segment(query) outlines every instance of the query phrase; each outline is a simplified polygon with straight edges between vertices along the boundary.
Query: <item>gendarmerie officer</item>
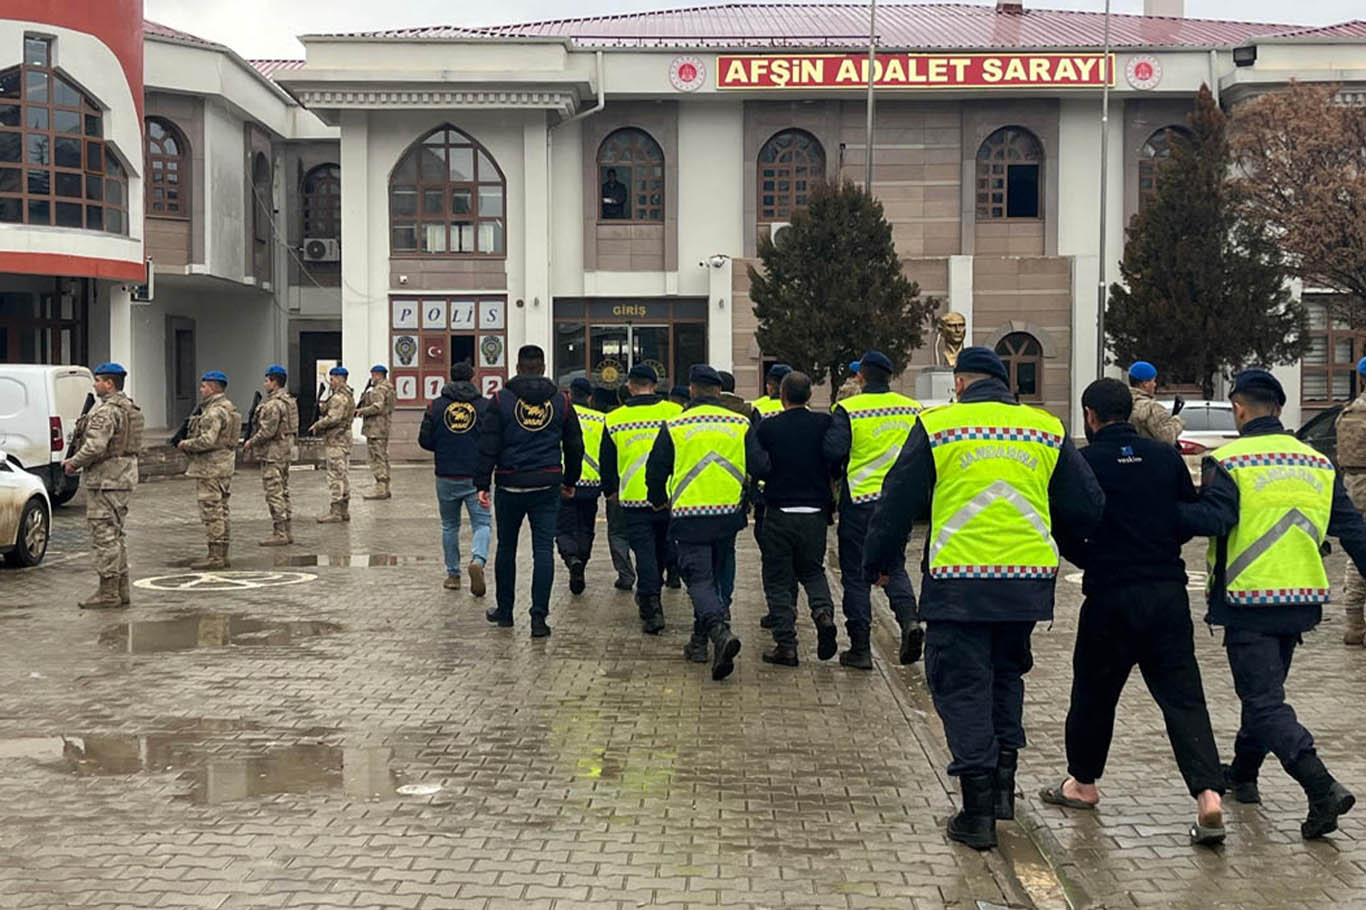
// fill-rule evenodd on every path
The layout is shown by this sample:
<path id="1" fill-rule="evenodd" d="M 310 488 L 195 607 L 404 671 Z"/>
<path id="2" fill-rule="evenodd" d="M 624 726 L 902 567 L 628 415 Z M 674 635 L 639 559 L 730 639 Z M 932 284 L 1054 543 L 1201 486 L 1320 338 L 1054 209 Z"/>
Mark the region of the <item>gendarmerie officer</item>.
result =
<path id="1" fill-rule="evenodd" d="M 371 379 L 357 403 L 354 416 L 362 418 L 361 434 L 366 438 L 367 457 L 375 482 L 373 492 L 362 495 L 365 500 L 382 500 L 391 498 L 390 481 L 389 441 L 392 416 L 395 406 L 395 390 L 388 377 L 388 368 L 383 364 L 375 364 L 370 371 Z"/>
<path id="2" fill-rule="evenodd" d="M 584 446 L 582 469 L 572 497 L 561 501 L 557 529 L 557 548 L 569 572 L 569 589 L 576 596 L 585 590 L 585 567 L 591 555 L 596 529 L 597 505 L 601 490 L 601 473 L 599 461 L 606 416 L 591 406 L 592 385 L 587 379 L 580 377 L 570 382 L 571 406 L 579 420 Z"/>
<path id="3" fill-rule="evenodd" d="M 1357 362 L 1358 386 L 1362 392 L 1341 411 L 1335 421 L 1337 464 L 1346 491 L 1358 510 L 1366 508 L 1366 356 Z M 1366 642 L 1366 581 L 1353 565 L 1347 565 L 1343 582 L 1344 630 L 1343 641 L 1345 645 L 1359 646 Z"/>
<path id="4" fill-rule="evenodd" d="M 881 495 L 884 480 L 901 451 L 923 406 L 917 401 L 889 390 L 893 366 L 890 358 L 878 351 L 867 351 L 859 361 L 862 392 L 837 403 L 822 447 L 828 463 L 843 474 L 837 538 L 843 595 L 842 602 L 851 647 L 839 656 L 841 665 L 870 671 L 873 666 L 870 647 L 872 578 L 864 577 L 864 545 L 874 508 Z M 886 593 L 901 630 L 900 662 L 911 664 L 920 658 L 924 634 L 916 617 L 915 595 L 902 559 L 889 566 Z"/>
<path id="5" fill-rule="evenodd" d="M 956 403 L 922 412 L 885 484 L 872 516 L 864 556 L 864 571 L 881 582 L 900 564 L 912 521 L 929 516 L 919 614 L 927 624 L 925 640 L 926 674 L 953 758 L 947 772 L 960 778 L 963 809 L 948 822 L 948 837 L 980 850 L 995 846 L 997 815 L 1012 813 L 1016 752 L 1026 744 L 1022 719 L 1024 674 L 1032 667 L 1030 636 L 1035 622 L 1051 620 L 1059 555 L 1050 530 L 1055 523 L 1068 526 L 1075 534 L 1087 535 L 1099 520 L 1105 499 L 1091 471 L 1068 438 L 1060 421 L 1045 411 L 1018 404 L 1007 384 L 1008 374 L 999 357 L 987 347 L 963 349 L 954 368 Z"/>
<path id="6" fill-rule="evenodd" d="M 316 518 L 319 523 L 350 522 L 349 507 L 350 497 L 349 464 L 353 441 L 352 424 L 355 411 L 354 393 L 348 383 L 349 371 L 343 366 L 338 365 L 329 370 L 328 381 L 331 392 L 329 396 L 320 406 L 321 413 L 309 429 L 311 433 L 323 432 L 324 454 L 329 496 L 329 512 Z"/>
<path id="7" fill-rule="evenodd" d="M 226 395 L 228 376 L 220 371 L 212 370 L 203 374 L 200 385 L 201 404 L 188 423 L 187 436 L 177 447 L 188 455 L 186 476 L 196 478 L 198 510 L 206 531 L 208 554 L 205 559 L 190 563 L 191 569 L 206 570 L 229 568 L 231 482 L 235 469 L 236 448 L 242 431 L 242 419 L 239 411 Z"/>
<path id="8" fill-rule="evenodd" d="M 637 364 L 630 369 L 627 379 L 628 397 L 623 405 L 607 415 L 601 449 L 602 489 L 609 502 L 616 500 L 624 510 L 628 540 L 636 562 L 636 601 L 644 633 L 658 634 L 665 629 L 665 619 L 660 595 L 668 552 L 668 504 L 660 508 L 653 507 L 648 496 L 645 468 L 656 438 L 665 421 L 682 410 L 655 392 L 658 375 L 648 364 Z"/>
<path id="9" fill-rule="evenodd" d="M 494 516 L 497 538 L 495 573 L 497 607 L 486 613 L 487 620 L 503 627 L 512 627 L 517 579 L 517 543 L 524 518 L 531 526 L 533 560 L 531 618 L 531 637 L 546 637 L 551 631 L 546 621 L 554 573 L 554 539 L 560 499 L 571 497 L 582 467 L 583 439 L 578 419 L 566 396 L 545 375 L 545 353 L 538 345 L 526 345 L 519 349 L 515 377 L 494 394 L 485 415 L 475 479 L 479 503 L 487 509 L 495 504 L 490 490 L 496 472 L 497 494 Z"/>
<path id="10" fill-rule="evenodd" d="M 1285 683 L 1300 636 L 1317 625 L 1330 592 L 1319 549 L 1326 535 L 1337 536 L 1359 572 L 1366 567 L 1366 527 L 1329 460 L 1288 432 L 1278 419 L 1287 396 L 1271 373 L 1253 368 L 1237 375 L 1230 397 L 1240 438 L 1219 448 L 1204 460 L 1201 502 L 1182 507 L 1186 522 L 1198 533 L 1210 536 L 1207 622 L 1224 626 L 1224 645 L 1242 708 L 1232 765 L 1225 770 L 1238 802 L 1260 802 L 1257 784 L 1259 769 L 1268 752 L 1275 754 L 1288 774 L 1302 786 L 1308 799 L 1308 814 L 1300 829 L 1305 840 L 1320 837 L 1336 829 L 1338 817 L 1354 807 L 1354 794 L 1332 777 L 1315 751 L 1314 741 L 1285 700 Z"/>
<path id="11" fill-rule="evenodd" d="M 632 563 L 624 511 L 617 499 L 604 497 L 609 552 L 617 577 L 613 584 L 614 589 L 620 591 L 631 591 L 635 588 L 636 573 Z M 592 402 L 594 409 L 605 415 L 621 406 L 621 401 L 614 388 L 594 387 Z"/>
<path id="12" fill-rule="evenodd" d="M 267 397 L 258 404 L 252 420 L 253 435 L 243 443 L 244 452 L 252 452 L 259 461 L 264 494 L 273 525 L 272 534 L 257 543 L 266 547 L 284 546 L 292 543 L 292 514 L 288 484 L 290 465 L 296 454 L 296 444 L 299 422 L 297 404 L 287 389 L 287 372 L 282 365 L 272 364 L 265 370 L 263 386 Z"/>
<path id="13" fill-rule="evenodd" d="M 1180 418 L 1170 413 L 1155 399 L 1157 370 L 1152 364 L 1146 361 L 1137 361 L 1130 366 L 1129 373 L 1130 392 L 1133 404 L 1133 410 L 1130 421 L 1140 436 L 1157 440 L 1174 446 L 1184 428 Z"/>
<path id="14" fill-rule="evenodd" d="M 665 421 L 648 456 L 646 478 L 649 501 L 656 510 L 671 509 L 669 534 L 677 548 L 681 573 L 694 609 L 693 633 L 684 653 L 690 661 L 705 662 L 709 639 L 713 647 L 712 679 L 724 679 L 731 673 L 742 643 L 731 631 L 721 587 L 720 573 L 734 547 L 736 534 L 745 527 L 744 495 L 747 476 L 762 477 L 768 473 L 768 458 L 758 444 L 751 421 L 720 405 L 721 378 L 713 367 L 699 364 L 690 368 L 690 402 L 688 408 Z"/>

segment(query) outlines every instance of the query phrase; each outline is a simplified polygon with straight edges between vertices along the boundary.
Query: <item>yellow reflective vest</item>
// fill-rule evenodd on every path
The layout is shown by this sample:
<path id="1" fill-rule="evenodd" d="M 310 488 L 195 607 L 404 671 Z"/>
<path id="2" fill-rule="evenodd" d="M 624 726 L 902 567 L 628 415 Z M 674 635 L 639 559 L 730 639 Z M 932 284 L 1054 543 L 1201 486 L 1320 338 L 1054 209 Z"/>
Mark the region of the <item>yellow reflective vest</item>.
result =
<path id="1" fill-rule="evenodd" d="M 649 455 L 660 429 L 669 418 L 680 413 L 681 407 L 665 399 L 648 405 L 624 405 L 605 415 L 605 430 L 615 446 L 619 482 L 618 495 L 620 504 L 627 508 L 649 508 L 645 470 Z"/>
<path id="2" fill-rule="evenodd" d="M 601 483 L 601 468 L 599 462 L 602 440 L 605 428 L 606 414 L 589 407 L 581 405 L 572 405 L 579 420 L 583 436 L 584 450 L 581 476 L 576 485 L 582 487 L 599 487 Z"/>
<path id="3" fill-rule="evenodd" d="M 848 414 L 851 431 L 851 446 L 846 475 L 851 501 L 856 504 L 870 503 L 879 500 L 884 479 L 899 456 L 916 421 L 916 416 L 924 409 L 917 400 L 889 391 L 880 393 L 863 393 L 849 397 L 835 406 Z"/>
<path id="4" fill-rule="evenodd" d="M 750 423 L 748 419 L 720 406 L 697 405 L 669 419 L 666 425 L 674 447 L 674 464 L 669 486 L 669 494 L 673 517 L 680 518 L 731 514 L 742 510 L 746 470 L 745 439 Z"/>
<path id="5" fill-rule="evenodd" d="M 775 398 L 764 395 L 750 403 L 758 412 L 761 419 L 765 419 L 776 414 L 781 412 L 784 408 L 780 398 Z"/>
<path id="6" fill-rule="evenodd" d="M 1222 542 L 1225 548 L 1224 588 L 1227 603 L 1239 606 L 1265 606 L 1324 603 L 1329 599 L 1330 589 L 1319 548 L 1325 537 L 1331 514 L 1335 472 L 1330 460 L 1289 434 L 1267 434 L 1240 438 L 1217 449 L 1211 456 L 1230 473 L 1239 491 L 1239 522 Z M 1213 584 L 1220 541 L 1211 540 L 1207 558 L 1210 571 L 1208 584 Z"/>
<path id="7" fill-rule="evenodd" d="M 1052 579 L 1060 561 L 1052 536 L 1048 490 L 1065 438 L 1062 422 L 1047 412 L 1027 406 L 992 402 L 958 403 L 923 411 L 919 416 L 929 439 L 937 478 L 932 500 L 929 557 L 930 577 L 937 579 Z"/>

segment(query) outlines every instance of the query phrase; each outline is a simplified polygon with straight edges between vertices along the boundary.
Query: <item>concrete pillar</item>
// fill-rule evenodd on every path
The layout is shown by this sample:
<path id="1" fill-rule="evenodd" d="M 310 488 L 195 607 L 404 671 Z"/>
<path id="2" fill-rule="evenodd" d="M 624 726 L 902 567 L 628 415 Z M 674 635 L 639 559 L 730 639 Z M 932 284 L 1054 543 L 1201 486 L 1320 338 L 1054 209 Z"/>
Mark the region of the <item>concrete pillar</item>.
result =
<path id="1" fill-rule="evenodd" d="M 131 397 L 135 397 L 137 388 L 137 378 L 140 365 L 133 363 L 133 341 L 131 285 L 113 284 L 109 286 L 108 298 L 109 302 L 109 356 L 107 360 L 123 364 L 130 372 L 125 389 Z M 144 368 L 153 366 L 148 364 Z"/>
<path id="2" fill-rule="evenodd" d="M 966 322 L 965 346 L 971 346 L 973 342 L 973 257 L 969 255 L 955 255 L 949 257 L 948 270 L 948 310 L 961 314 Z"/>
<path id="3" fill-rule="evenodd" d="M 525 121 L 523 128 L 523 160 L 524 164 L 522 254 L 522 287 L 524 324 L 523 337 L 519 339 L 509 337 L 510 352 L 514 353 L 520 344 L 536 344 L 546 350 L 548 359 L 555 357 L 551 341 L 550 258 L 550 234 L 549 167 L 547 143 L 547 122 L 539 113 Z"/>
<path id="4" fill-rule="evenodd" d="M 714 368 L 733 372 L 733 321 L 734 299 L 732 295 L 734 260 L 727 256 L 719 267 L 713 266 L 709 259 L 707 270 L 709 278 L 707 323 L 709 362 Z"/>
<path id="5" fill-rule="evenodd" d="M 368 114 L 362 111 L 342 111 L 340 157 L 342 188 L 341 198 L 342 274 L 341 305 L 343 361 L 353 374 L 360 376 L 378 359 L 388 362 L 387 302 L 380 285 L 377 299 L 371 299 L 372 277 L 387 273 L 388 238 L 372 251 L 371 234 L 370 199 L 373 192 L 372 179 L 384 182 L 387 169 L 371 174 L 368 135 Z"/>

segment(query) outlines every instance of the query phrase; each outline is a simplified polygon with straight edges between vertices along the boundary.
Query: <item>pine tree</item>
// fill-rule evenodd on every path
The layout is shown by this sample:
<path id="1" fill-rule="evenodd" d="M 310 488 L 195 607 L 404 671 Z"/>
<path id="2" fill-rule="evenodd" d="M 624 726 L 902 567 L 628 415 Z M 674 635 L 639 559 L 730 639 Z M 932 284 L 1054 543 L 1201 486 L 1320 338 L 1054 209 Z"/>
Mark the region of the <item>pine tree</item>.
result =
<path id="1" fill-rule="evenodd" d="M 1280 248 L 1265 225 L 1240 218 L 1241 188 L 1229 178 L 1232 160 L 1226 133 L 1226 118 L 1204 85 L 1188 120 L 1190 137 L 1173 143 L 1171 158 L 1158 162 L 1156 194 L 1131 221 L 1121 267 L 1123 283 L 1112 285 L 1105 321 L 1111 349 L 1119 363 L 1150 360 L 1169 378 L 1192 378 L 1201 384 L 1206 398 L 1212 397 L 1215 377 L 1246 366 L 1294 363 L 1307 347 L 1305 311 L 1289 294 Z"/>
<path id="2" fill-rule="evenodd" d="M 808 374 L 816 385 L 830 378 L 832 393 L 849 376 L 848 364 L 870 348 L 880 350 L 892 360 L 898 374 L 908 365 L 912 352 L 923 344 L 926 322 L 939 302 L 920 298 L 918 285 L 904 275 L 881 204 L 849 180 L 839 184 L 822 182 L 813 187 L 808 207 L 793 214 L 790 227 L 775 243 L 761 236 L 758 251 L 763 271 L 748 267 L 753 312 L 759 321 L 756 337 L 761 350 Z"/>

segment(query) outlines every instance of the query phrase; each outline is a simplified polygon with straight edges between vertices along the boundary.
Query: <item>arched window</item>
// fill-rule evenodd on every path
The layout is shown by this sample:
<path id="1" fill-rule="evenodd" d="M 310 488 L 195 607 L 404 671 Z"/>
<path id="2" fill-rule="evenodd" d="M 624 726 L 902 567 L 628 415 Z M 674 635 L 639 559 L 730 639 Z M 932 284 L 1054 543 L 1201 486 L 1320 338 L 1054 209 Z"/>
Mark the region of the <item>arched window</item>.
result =
<path id="1" fill-rule="evenodd" d="M 1154 132 L 1140 149 L 1138 164 L 1138 201 L 1140 210 L 1155 196 L 1158 176 L 1160 168 L 1159 162 L 1171 157 L 1173 144 L 1187 141 L 1190 137 L 1189 132 L 1182 127 L 1164 127 Z"/>
<path id="2" fill-rule="evenodd" d="M 660 146 L 648 133 L 636 128 L 624 128 L 615 131 L 605 138 L 599 148 L 597 161 L 601 185 L 600 214 L 602 219 L 643 222 L 661 222 L 664 218 L 664 157 Z"/>
<path id="3" fill-rule="evenodd" d="M 1024 401 L 1043 401 L 1043 351 L 1040 342 L 1033 335 L 1023 332 L 1015 332 L 1007 335 L 996 344 L 995 351 L 1001 358 L 1010 376 L 1009 387 Z"/>
<path id="4" fill-rule="evenodd" d="M 338 165 L 329 163 L 316 166 L 305 174 L 301 186 L 302 236 L 308 238 L 327 238 L 336 239 L 340 237 L 340 169 Z"/>
<path id="5" fill-rule="evenodd" d="M 1042 200 L 1042 146 L 1030 131 L 1017 127 L 1005 127 L 991 134 L 980 146 L 977 155 L 976 216 L 979 221 L 1013 218 L 1041 218 L 1043 213 Z"/>
<path id="6" fill-rule="evenodd" d="M 793 211 L 807 206 L 812 183 L 824 177 L 826 162 L 824 150 L 814 136 L 802 130 L 791 129 L 778 132 L 763 145 L 758 158 L 758 199 L 757 220 L 761 223 L 781 222 L 789 220 Z"/>
<path id="7" fill-rule="evenodd" d="M 253 235 L 257 243 L 268 244 L 270 240 L 271 221 L 273 214 L 271 165 L 266 155 L 258 151 L 253 160 L 252 174 L 253 206 Z"/>
<path id="8" fill-rule="evenodd" d="M 488 152 L 470 137 L 450 125 L 437 128 L 410 147 L 391 174 L 389 193 L 392 254 L 505 256 L 505 178 Z"/>
<path id="9" fill-rule="evenodd" d="M 188 148 L 182 132 L 168 120 L 161 118 L 148 118 L 145 133 L 147 168 L 146 186 L 147 192 L 147 213 L 152 216 L 174 218 L 188 218 L 190 214 L 189 201 L 183 193 L 188 183 Z"/>
<path id="10" fill-rule="evenodd" d="M 103 140 L 103 111 L 93 99 L 51 68 L 51 38 L 24 37 L 24 63 L 0 73 L 0 222 L 79 228 L 128 234 L 127 173 Z"/>

